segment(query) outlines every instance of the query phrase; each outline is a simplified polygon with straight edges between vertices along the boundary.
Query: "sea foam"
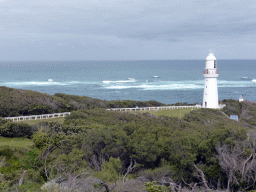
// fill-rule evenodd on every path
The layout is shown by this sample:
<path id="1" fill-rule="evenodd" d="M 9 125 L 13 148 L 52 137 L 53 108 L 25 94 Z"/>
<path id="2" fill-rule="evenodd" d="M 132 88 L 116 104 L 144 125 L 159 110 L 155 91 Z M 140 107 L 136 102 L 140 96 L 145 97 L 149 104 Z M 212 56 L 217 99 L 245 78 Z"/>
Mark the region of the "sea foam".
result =
<path id="1" fill-rule="evenodd" d="M 102 83 L 107 84 L 113 83 L 117 84 L 126 83 L 136 82 L 136 80 L 132 78 L 128 78 L 128 80 L 122 80 L 112 81 L 106 80 L 102 81 Z"/>
<path id="2" fill-rule="evenodd" d="M 203 89 L 204 85 L 204 80 L 201 80 L 197 81 L 167 81 L 163 82 L 163 81 L 152 82 L 144 83 L 146 82 L 133 84 L 134 85 L 128 84 L 117 85 L 111 84 L 103 88 L 107 89 L 132 89 L 151 90 L 184 90 L 199 89 Z M 244 87 L 252 87 L 256 86 L 255 83 L 248 81 L 250 82 L 240 81 L 225 81 L 221 80 L 219 81 L 218 82 L 218 87 Z"/>
<path id="3" fill-rule="evenodd" d="M 16 88 L 28 87 L 45 86 L 66 86 L 89 85 L 96 85 L 100 88 L 107 89 L 129 89 L 152 90 L 186 90 L 199 89 L 203 89 L 204 85 L 204 80 L 177 81 L 161 81 L 145 82 L 145 80 L 138 81 L 134 79 L 128 79 L 129 80 L 106 81 L 108 80 L 100 81 L 44 81 L 26 81 L 4 82 L 0 82 L 0 86 L 4 86 Z M 222 88 L 229 87 L 256 87 L 255 82 L 251 81 L 232 81 L 218 80 L 218 87 Z"/>
<path id="4" fill-rule="evenodd" d="M 65 81 L 61 82 L 51 81 L 17 81 L 15 82 L 0 82 L 0 86 L 15 87 L 19 87 L 36 86 L 66 86 L 70 85 L 87 84 L 98 84 L 98 82 L 80 81 Z"/>

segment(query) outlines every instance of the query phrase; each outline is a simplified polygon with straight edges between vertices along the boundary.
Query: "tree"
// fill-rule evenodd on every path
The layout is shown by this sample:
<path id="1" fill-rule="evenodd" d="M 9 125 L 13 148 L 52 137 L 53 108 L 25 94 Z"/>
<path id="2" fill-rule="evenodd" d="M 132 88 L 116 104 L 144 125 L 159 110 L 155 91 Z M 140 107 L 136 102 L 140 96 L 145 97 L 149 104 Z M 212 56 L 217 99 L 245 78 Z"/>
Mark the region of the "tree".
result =
<path id="1" fill-rule="evenodd" d="M 238 187 L 239 188 L 247 190 L 248 189 L 252 189 L 255 187 L 256 177 L 256 151 L 255 138 L 252 140 L 249 139 L 239 142 L 229 144 L 217 145 L 216 149 L 218 154 L 217 156 L 220 165 L 227 176 L 227 189 L 230 190 L 230 188 Z"/>

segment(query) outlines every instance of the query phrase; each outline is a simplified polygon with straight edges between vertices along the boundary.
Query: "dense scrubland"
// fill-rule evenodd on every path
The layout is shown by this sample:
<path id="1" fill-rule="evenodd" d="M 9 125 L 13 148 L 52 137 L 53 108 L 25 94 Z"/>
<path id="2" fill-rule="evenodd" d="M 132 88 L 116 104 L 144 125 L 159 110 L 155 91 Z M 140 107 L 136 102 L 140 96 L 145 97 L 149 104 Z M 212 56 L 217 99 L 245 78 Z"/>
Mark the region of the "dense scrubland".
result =
<path id="1" fill-rule="evenodd" d="M 144 102 L 127 100 L 123 101 L 105 101 L 84 96 L 69 95 L 57 93 L 54 96 L 50 95 L 33 91 L 27 90 L 14 89 L 0 86 L 0 116 L 5 117 L 24 115 L 47 114 L 51 113 L 62 112 L 77 110 L 82 109 L 105 108 L 115 108 L 135 107 L 137 106 L 142 107 L 161 106 L 166 105 L 156 101 L 146 101 Z"/>
<path id="2" fill-rule="evenodd" d="M 25 115 L 36 113 L 46 113 L 66 111 L 72 111 L 71 115 L 66 117 L 63 121 L 50 120 L 31 124 L 25 122 L 16 123 L 0 118 L 0 190 L 5 191 L 144 191 L 152 192 L 171 191 L 244 191 L 255 190 L 256 172 L 256 135 L 255 131 L 256 125 L 256 103 L 250 101 L 240 102 L 233 100 L 224 100 L 226 107 L 222 110 L 200 109 L 191 111 L 182 118 L 146 113 L 137 113 L 106 111 L 106 107 L 125 107 L 165 105 L 154 101 L 143 102 L 133 101 L 104 101 L 87 97 L 60 94 L 50 95 L 34 92 L 0 87 L 0 113 L 2 117 L 6 116 Z M 239 122 L 229 119 L 230 114 L 239 116 Z"/>

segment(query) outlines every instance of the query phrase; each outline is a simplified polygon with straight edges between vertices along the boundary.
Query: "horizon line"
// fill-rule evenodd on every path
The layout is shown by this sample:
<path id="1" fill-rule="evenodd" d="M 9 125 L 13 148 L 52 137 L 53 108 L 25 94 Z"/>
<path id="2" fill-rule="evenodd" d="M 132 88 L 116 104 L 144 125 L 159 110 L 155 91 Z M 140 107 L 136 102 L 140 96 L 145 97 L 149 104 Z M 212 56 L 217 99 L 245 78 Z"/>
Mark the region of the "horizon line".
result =
<path id="1" fill-rule="evenodd" d="M 110 61 L 114 62 L 127 61 L 193 61 L 205 61 L 205 59 L 125 59 L 107 60 L 77 60 L 73 59 L 75 60 L 3 60 L 1 61 L 0 59 L 0 63 L 3 62 L 63 62 L 80 61 L 78 62 L 84 61 L 89 62 L 87 61 L 95 62 Z M 231 61 L 238 60 L 256 60 L 256 58 L 254 59 L 217 59 L 217 61 L 220 60 L 233 60 Z"/>

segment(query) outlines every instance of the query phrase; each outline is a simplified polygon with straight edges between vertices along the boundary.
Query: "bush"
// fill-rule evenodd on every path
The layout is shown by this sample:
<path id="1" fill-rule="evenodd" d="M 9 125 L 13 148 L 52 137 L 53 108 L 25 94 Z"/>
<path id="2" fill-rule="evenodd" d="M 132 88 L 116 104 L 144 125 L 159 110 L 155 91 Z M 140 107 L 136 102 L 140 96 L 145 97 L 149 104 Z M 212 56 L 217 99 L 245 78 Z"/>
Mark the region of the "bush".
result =
<path id="1" fill-rule="evenodd" d="M 8 121 L 4 119 L 5 118 L 0 117 L 0 126 L 6 123 Z"/>
<path id="2" fill-rule="evenodd" d="M 77 119 L 82 118 L 80 119 L 85 119 L 89 116 L 85 113 L 80 111 L 73 111 L 71 114 L 65 117 L 65 121 L 74 120 L 72 119 Z"/>
<path id="3" fill-rule="evenodd" d="M 16 123 L 8 122 L 4 124 L 0 127 L 0 135 L 6 137 L 12 137 L 10 138 L 17 137 L 22 137 L 31 138 L 32 134 L 33 136 L 33 131 L 32 126 L 29 125 L 25 123 Z"/>
<path id="4" fill-rule="evenodd" d="M 46 145 L 47 147 L 47 145 L 49 141 L 48 135 L 45 133 L 39 132 L 33 135 L 33 141 L 36 147 L 40 149 L 44 148 Z"/>
<path id="5" fill-rule="evenodd" d="M 165 186 L 157 185 L 157 182 L 155 181 L 151 182 L 145 182 L 145 185 L 147 192 L 166 192 L 170 191 L 170 188 Z"/>
<path id="6" fill-rule="evenodd" d="M 102 167 L 102 171 L 99 172 L 95 175 L 104 181 L 105 182 L 110 182 L 116 180 L 121 169 L 121 162 L 119 158 L 117 159 L 110 157 L 109 162 L 103 162 Z"/>

